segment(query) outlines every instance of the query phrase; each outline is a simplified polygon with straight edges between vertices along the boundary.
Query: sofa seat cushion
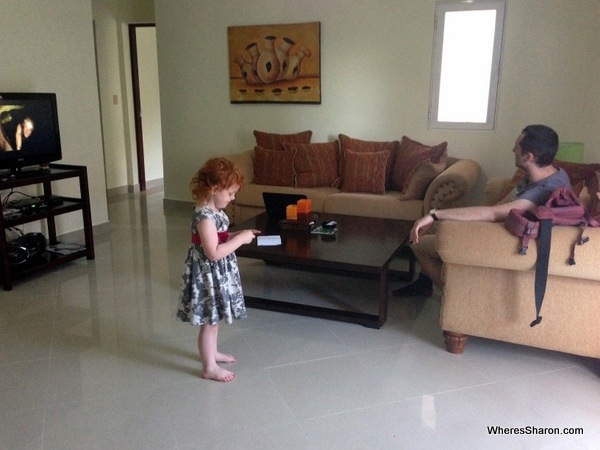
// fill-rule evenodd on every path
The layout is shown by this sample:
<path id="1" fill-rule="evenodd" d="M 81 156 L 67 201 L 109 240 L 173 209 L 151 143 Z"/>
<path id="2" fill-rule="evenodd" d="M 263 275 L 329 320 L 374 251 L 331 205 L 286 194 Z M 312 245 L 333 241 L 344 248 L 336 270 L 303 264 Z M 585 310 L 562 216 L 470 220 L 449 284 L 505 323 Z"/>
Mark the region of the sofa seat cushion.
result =
<path id="1" fill-rule="evenodd" d="M 526 255 L 518 255 L 520 239 L 506 230 L 503 223 L 445 221 L 441 221 L 438 226 L 436 245 L 441 258 L 446 263 L 467 266 L 474 266 L 521 271 L 534 271 L 537 257 L 537 240 L 531 240 Z M 591 238 L 586 244 L 576 246 L 575 255 L 576 265 L 570 266 L 567 262 L 572 243 L 578 238 L 580 229 L 576 227 L 562 226 L 554 226 L 552 232 L 552 240 L 548 274 L 552 275 L 593 280 L 600 280 L 600 271 L 596 268 L 600 267 L 600 228 L 587 228 L 584 233 Z"/>
<path id="2" fill-rule="evenodd" d="M 405 220 L 415 220 L 419 218 L 423 215 L 423 201 L 419 200 L 413 200 L 403 201 L 399 200 L 400 192 L 389 191 L 382 195 L 363 193 L 350 193 L 344 192 L 334 193 L 325 198 L 323 212 L 334 214 L 353 215 L 371 217 L 376 217 Z"/>
<path id="3" fill-rule="evenodd" d="M 248 183 L 237 193 L 235 202 L 240 205 L 264 208 L 264 204 L 262 196 L 262 192 L 274 192 L 290 194 L 303 194 L 312 200 L 312 207 L 314 212 L 322 212 L 325 198 L 330 194 L 338 192 L 338 189 L 327 187 L 301 188 L 263 185 L 252 183 Z"/>

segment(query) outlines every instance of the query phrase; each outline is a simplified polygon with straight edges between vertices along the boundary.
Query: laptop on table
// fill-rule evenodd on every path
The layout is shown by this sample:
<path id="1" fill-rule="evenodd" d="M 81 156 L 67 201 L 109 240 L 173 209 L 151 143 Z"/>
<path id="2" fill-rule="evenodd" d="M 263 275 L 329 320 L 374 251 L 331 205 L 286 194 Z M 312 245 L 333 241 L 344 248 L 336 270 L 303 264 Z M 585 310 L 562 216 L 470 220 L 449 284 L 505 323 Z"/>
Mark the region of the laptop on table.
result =
<path id="1" fill-rule="evenodd" d="M 298 200 L 307 198 L 307 196 L 302 194 L 290 194 L 267 192 L 262 193 L 264 203 L 269 220 L 269 222 L 276 223 L 286 218 L 286 206 L 296 204 Z"/>

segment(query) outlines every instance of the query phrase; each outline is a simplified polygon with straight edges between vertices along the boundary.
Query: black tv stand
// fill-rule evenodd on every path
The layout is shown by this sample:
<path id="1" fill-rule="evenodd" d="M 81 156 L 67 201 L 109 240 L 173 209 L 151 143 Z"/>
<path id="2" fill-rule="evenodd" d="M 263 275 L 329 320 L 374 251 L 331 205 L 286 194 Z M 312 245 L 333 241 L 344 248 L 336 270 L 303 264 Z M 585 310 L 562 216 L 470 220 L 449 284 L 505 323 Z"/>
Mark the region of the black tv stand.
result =
<path id="1" fill-rule="evenodd" d="M 33 176 L 41 175 L 50 173 L 50 168 L 47 166 L 30 166 L 28 167 L 18 167 L 12 168 L 7 171 L 0 172 L 0 180 L 5 181 L 32 177 Z"/>
<path id="2" fill-rule="evenodd" d="M 0 178 L 0 191 L 31 185 L 43 184 L 44 197 L 52 199 L 52 182 L 72 178 L 79 178 L 80 198 L 61 197 L 62 203 L 57 203 L 50 205 L 46 208 L 25 214 L 21 214 L 4 217 L 4 206 L 0 200 L 0 276 L 5 291 L 12 290 L 13 280 L 46 270 L 85 256 L 89 260 L 95 259 L 91 211 L 88 188 L 87 170 L 85 166 L 79 166 L 59 164 L 50 164 L 47 170 L 20 171 L 16 178 Z M 81 211 L 83 221 L 85 245 L 79 250 L 63 256 L 55 253 L 45 252 L 36 264 L 30 265 L 22 269 L 9 263 L 6 234 L 5 229 L 31 222 L 45 220 L 47 224 L 49 245 L 58 244 L 55 220 L 55 216 L 76 211 Z"/>

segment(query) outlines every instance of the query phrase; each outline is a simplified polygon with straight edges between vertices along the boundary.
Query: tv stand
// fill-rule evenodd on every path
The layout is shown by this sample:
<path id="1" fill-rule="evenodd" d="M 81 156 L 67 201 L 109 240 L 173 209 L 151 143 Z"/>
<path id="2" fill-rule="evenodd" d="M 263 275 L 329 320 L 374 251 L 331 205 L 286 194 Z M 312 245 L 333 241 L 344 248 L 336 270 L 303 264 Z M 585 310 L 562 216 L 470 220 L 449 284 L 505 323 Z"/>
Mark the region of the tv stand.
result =
<path id="1" fill-rule="evenodd" d="M 12 290 L 13 280 L 56 267 L 84 256 L 89 260 L 95 259 L 91 213 L 88 188 L 87 170 L 85 166 L 80 166 L 60 164 L 50 164 L 47 169 L 21 171 L 16 178 L 0 178 L 0 191 L 31 185 L 43 184 L 44 196 L 52 196 L 52 182 L 72 178 L 79 178 L 80 198 L 62 197 L 62 203 L 53 205 L 45 209 L 15 216 L 4 217 L 4 207 L 0 200 L 0 275 L 4 290 Z M 48 234 L 48 244 L 53 245 L 58 243 L 56 231 L 55 217 L 59 215 L 77 211 L 81 211 L 83 219 L 85 246 L 78 250 L 66 255 L 62 255 L 46 252 L 35 263 L 29 264 L 22 268 L 9 263 L 7 243 L 5 229 L 31 222 L 45 220 L 47 224 Z"/>

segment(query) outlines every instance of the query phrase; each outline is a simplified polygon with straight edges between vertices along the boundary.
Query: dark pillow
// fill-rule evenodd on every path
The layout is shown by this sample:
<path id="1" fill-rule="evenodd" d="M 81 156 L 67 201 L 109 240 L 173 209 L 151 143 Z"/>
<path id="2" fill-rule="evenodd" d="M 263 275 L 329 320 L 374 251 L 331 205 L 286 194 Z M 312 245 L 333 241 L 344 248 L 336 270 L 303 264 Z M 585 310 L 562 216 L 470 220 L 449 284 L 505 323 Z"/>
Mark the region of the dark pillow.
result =
<path id="1" fill-rule="evenodd" d="M 294 161 L 295 183 L 295 187 L 316 187 L 320 186 L 335 187 L 339 187 L 341 180 L 339 172 L 340 163 L 339 142 L 335 142 L 306 144 L 294 144 L 284 143 L 283 145 L 286 150 L 295 150 L 296 154 Z"/>
<path id="2" fill-rule="evenodd" d="M 284 143 L 297 144 L 306 144 L 310 143 L 312 135 L 312 131 L 309 130 L 292 134 L 280 134 L 264 132 L 255 130 L 254 134 L 256 141 L 256 145 L 267 149 L 280 150 L 284 150 L 283 145 Z"/>
<path id="3" fill-rule="evenodd" d="M 588 207 L 588 211 L 591 217 L 600 222 L 600 172 L 596 172 L 594 177 L 591 181 L 588 187 L 589 191 L 590 199 Z"/>
<path id="4" fill-rule="evenodd" d="M 385 180 L 386 166 L 389 155 L 389 151 L 369 152 L 355 152 L 351 150 L 346 150 L 344 154 L 344 164 L 342 192 L 356 192 L 380 194 L 385 194 Z"/>
<path id="5" fill-rule="evenodd" d="M 554 160 L 553 163 L 555 166 L 563 168 L 567 173 L 571 183 L 574 188 L 582 182 L 586 186 L 590 186 L 596 178 L 596 172 L 600 170 L 600 164 L 590 164 L 567 162 L 558 160 Z M 580 192 L 575 192 L 579 195 Z"/>
<path id="6" fill-rule="evenodd" d="M 256 184 L 278 186 L 294 186 L 294 172 L 293 163 L 296 151 L 295 150 L 281 151 L 266 149 L 257 145 L 255 148 L 254 173 L 254 178 L 253 182 Z"/>
<path id="7" fill-rule="evenodd" d="M 420 163 L 418 168 L 414 170 L 414 173 L 410 175 L 410 180 L 406 189 L 401 192 L 400 200 L 420 200 L 424 199 L 428 188 L 435 178 L 446 169 L 446 161 L 438 163 L 433 163 L 430 158 Z"/>
<path id="8" fill-rule="evenodd" d="M 393 169 L 392 184 L 393 189 L 403 192 L 407 190 L 411 182 L 412 177 L 416 174 L 419 167 L 422 162 L 428 159 L 434 164 L 446 163 L 447 159 L 447 141 L 434 146 L 428 146 L 413 140 L 405 136 L 403 136 Z"/>
<path id="9" fill-rule="evenodd" d="M 386 163 L 386 188 L 391 188 L 392 178 L 392 173 L 394 164 L 400 143 L 399 141 L 371 141 L 356 139 L 343 134 L 339 134 L 341 154 L 343 156 L 346 150 L 351 150 L 355 152 L 371 152 L 388 151 L 389 153 L 388 161 Z"/>

